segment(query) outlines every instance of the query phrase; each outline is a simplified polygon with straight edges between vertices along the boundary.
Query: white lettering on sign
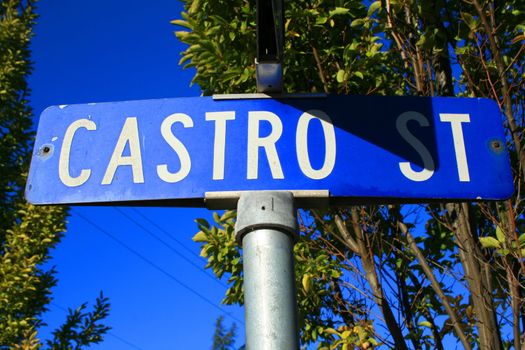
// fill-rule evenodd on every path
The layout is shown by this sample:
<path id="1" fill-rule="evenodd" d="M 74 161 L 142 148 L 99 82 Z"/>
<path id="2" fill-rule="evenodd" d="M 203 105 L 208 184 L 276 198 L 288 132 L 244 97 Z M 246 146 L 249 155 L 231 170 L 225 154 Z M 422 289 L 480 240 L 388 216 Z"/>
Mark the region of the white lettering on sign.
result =
<path id="1" fill-rule="evenodd" d="M 181 113 L 176 113 L 165 118 L 161 125 L 161 134 L 166 141 L 177 154 L 180 160 L 180 168 L 177 172 L 173 173 L 168 170 L 168 164 L 162 164 L 157 166 L 157 174 L 164 182 L 173 183 L 183 180 L 189 173 L 191 169 L 191 158 L 184 144 L 177 138 L 173 134 L 171 129 L 173 124 L 179 122 L 186 128 L 193 127 L 193 120 L 188 115 Z"/>
<path id="2" fill-rule="evenodd" d="M 92 121 L 88 119 L 79 119 L 70 124 L 65 133 L 59 158 L 59 164 L 58 169 L 59 173 L 59 177 L 63 184 L 69 187 L 76 187 L 82 185 L 89 179 L 91 173 L 91 169 L 82 169 L 77 177 L 72 177 L 70 173 L 69 164 L 72 141 L 77 129 L 84 128 L 91 131 L 96 130 L 96 124 Z"/>
<path id="3" fill-rule="evenodd" d="M 259 153 L 259 148 L 263 148 L 266 154 L 267 159 L 270 166 L 271 174 L 274 179 L 284 179 L 283 173 L 275 144 L 282 134 L 283 128 L 281 120 L 276 114 L 265 111 L 250 111 L 248 114 L 248 130 L 247 161 L 247 179 L 258 179 Z M 259 137 L 259 127 L 261 121 L 266 121 L 270 123 L 271 127 L 271 132 L 265 137 Z"/>
<path id="4" fill-rule="evenodd" d="M 297 161 L 300 171 L 307 177 L 313 180 L 321 180 L 331 175 L 336 165 L 337 151 L 335 128 L 330 118 L 324 111 L 313 109 L 302 113 L 298 119 L 295 132 L 295 142 Z M 273 179 L 285 179 L 276 145 L 283 133 L 283 124 L 279 116 L 269 111 L 249 111 L 248 115 L 246 155 L 247 159 L 246 180 L 259 179 L 260 155 L 265 156 Z M 119 166 L 131 166 L 133 183 L 145 183 L 137 117 L 127 117 L 123 125 L 102 179 L 101 185 L 112 185 Z M 427 146 L 410 131 L 408 127 L 411 122 L 422 127 L 430 127 L 430 120 L 419 112 L 408 111 L 399 115 L 396 120 L 396 128 L 401 138 L 416 151 L 422 161 L 423 167 L 414 169 L 414 164 L 407 161 L 398 162 L 398 166 L 403 176 L 412 181 L 421 182 L 429 180 L 435 172 L 435 162 Z M 178 169 L 170 169 L 170 159 L 163 159 L 164 163 L 156 165 L 156 173 L 161 180 L 167 183 L 174 183 L 182 181 L 190 174 L 192 167 L 192 160 L 187 148 L 181 140 L 175 136 L 173 129 L 175 124 L 179 123 L 185 128 L 194 128 L 194 121 L 189 115 L 182 113 L 175 113 L 164 118 L 160 126 L 160 131 L 163 139 L 171 148 L 180 161 Z M 78 187 L 87 182 L 93 173 L 89 167 L 72 172 L 79 175 L 72 175 L 70 160 L 73 141 L 77 136 L 77 130 L 84 129 L 91 131 L 97 130 L 96 122 L 86 118 L 73 121 L 65 131 L 58 162 L 58 173 L 60 181 L 68 187 Z M 210 175 L 212 180 L 225 180 L 227 129 L 228 123 L 236 120 L 236 111 L 218 111 L 205 113 L 205 120 L 212 123 L 214 130 L 213 155 L 213 167 Z M 440 122 L 450 124 L 459 181 L 469 183 L 470 177 L 463 131 L 463 123 L 470 123 L 470 114 L 439 113 Z M 320 125 L 324 138 L 325 154 L 321 155 L 322 165 L 314 168 L 309 152 L 309 133 L 312 123 Z M 268 130 L 266 135 L 261 135 L 261 129 Z M 123 155 L 128 146 L 130 155 Z M 266 128 L 262 128 L 264 122 L 270 125 Z"/>
<path id="5" fill-rule="evenodd" d="M 101 183 L 103 185 L 108 185 L 112 183 L 116 171 L 119 166 L 129 165 L 131 167 L 133 178 L 133 183 L 144 183 L 144 178 L 142 164 L 141 152 L 139 139 L 137 117 L 127 117 L 118 140 L 106 170 L 105 174 Z M 127 144 L 129 144 L 130 156 L 123 156 L 122 154 Z"/>
<path id="6" fill-rule="evenodd" d="M 310 110 L 303 113 L 299 119 L 296 131 L 296 149 L 298 162 L 301 170 L 305 176 L 315 180 L 323 179 L 330 175 L 335 166 L 336 154 L 336 143 L 334 126 L 332 125 L 330 117 L 325 112 L 318 110 Z M 308 127 L 313 119 L 318 120 L 321 124 L 323 130 L 325 143 L 325 156 L 323 164 L 320 169 L 314 169 L 311 164 L 308 152 Z"/>
<path id="7" fill-rule="evenodd" d="M 411 111 L 400 114 L 396 121 L 396 128 L 405 141 L 406 141 L 415 149 L 422 159 L 423 163 L 423 169 L 419 171 L 413 170 L 410 162 L 400 162 L 399 167 L 403 175 L 409 179 L 418 182 L 425 181 L 431 178 L 434 172 L 435 164 L 433 159 L 429 151 L 420 140 L 415 137 L 408 129 L 407 125 L 409 121 L 414 121 L 418 122 L 420 126 L 428 127 L 430 125 L 428 119 L 423 115 L 417 112 Z"/>
<path id="8" fill-rule="evenodd" d="M 441 113 L 439 114 L 441 122 L 447 122 L 451 123 L 452 134 L 456 159 L 457 169 L 458 169 L 459 181 L 464 182 L 469 182 L 470 178 L 463 133 L 462 127 L 462 123 L 470 123 L 470 114 L 449 114 Z"/>
<path id="9" fill-rule="evenodd" d="M 226 111 L 224 112 L 206 112 L 205 117 L 206 121 L 214 121 L 215 125 L 213 161 L 213 180 L 224 180 L 225 159 L 226 137 L 226 122 L 229 120 L 235 120 L 235 111 Z"/>

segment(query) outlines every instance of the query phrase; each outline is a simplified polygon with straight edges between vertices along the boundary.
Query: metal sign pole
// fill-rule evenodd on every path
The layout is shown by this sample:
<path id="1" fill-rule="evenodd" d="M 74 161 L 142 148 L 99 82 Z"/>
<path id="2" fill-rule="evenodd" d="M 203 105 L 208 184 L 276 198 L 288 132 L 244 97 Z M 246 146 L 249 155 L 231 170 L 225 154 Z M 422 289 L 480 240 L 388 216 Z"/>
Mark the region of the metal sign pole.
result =
<path id="1" fill-rule="evenodd" d="M 299 349 L 296 296 L 293 257 L 293 246 L 297 236 L 297 228 L 293 196 L 291 192 L 268 191 L 253 191 L 242 193 L 238 203 L 238 211 L 236 227 L 236 235 L 238 242 L 242 242 L 244 271 L 244 293 L 246 336 L 246 349 L 288 350 Z"/>
<path id="2" fill-rule="evenodd" d="M 236 227 L 236 237 L 243 249 L 244 289 L 246 348 L 250 350 L 290 350 L 299 349 L 296 296 L 293 257 L 293 246 L 297 236 L 297 228 L 293 193 L 278 191 L 249 191 L 241 194 L 239 200 Z M 283 88 L 281 63 L 283 47 L 283 0 L 257 0 L 257 54 L 256 63 L 257 93 L 282 93 Z"/>

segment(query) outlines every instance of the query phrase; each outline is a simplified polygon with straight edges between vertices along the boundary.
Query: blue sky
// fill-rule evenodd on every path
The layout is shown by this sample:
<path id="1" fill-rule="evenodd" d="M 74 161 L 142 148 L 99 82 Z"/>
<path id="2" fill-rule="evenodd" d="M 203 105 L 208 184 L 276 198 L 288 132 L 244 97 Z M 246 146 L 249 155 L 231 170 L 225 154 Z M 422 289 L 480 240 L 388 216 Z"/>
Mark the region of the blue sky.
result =
<path id="1" fill-rule="evenodd" d="M 85 302 L 92 303 L 101 290 L 111 300 L 111 314 L 107 321 L 112 328 L 104 342 L 92 349 L 205 349 L 210 347 L 216 318 L 222 314 L 231 313 L 225 320 L 228 326 L 235 320 L 243 320 L 243 310 L 238 307 L 229 307 L 219 305 L 226 289 L 204 270 L 205 261 L 198 257 L 199 247 L 190 240 L 197 230 L 193 220 L 198 217 L 209 217 L 212 213 L 202 209 L 154 208 L 74 207 L 68 220 L 68 230 L 63 240 L 52 254 L 51 266 L 57 266 L 59 285 L 53 289 L 54 300 L 44 317 L 49 325 L 41 330 L 41 337 L 48 337 L 50 332 L 64 321 L 66 314 L 63 309 L 76 307 Z M 193 71 L 184 71 L 177 65 L 183 47 L 173 35 L 175 28 L 169 21 L 180 17 L 182 5 L 179 1 L 111 0 L 70 1 L 60 0 L 39 1 L 37 11 L 39 16 L 32 45 L 33 73 L 29 80 L 32 91 L 31 103 L 36 117 L 47 107 L 52 105 L 194 96 L 200 95 L 199 87 L 189 87 Z M 242 325 L 237 321 L 239 328 L 238 345 L 244 340 Z"/>

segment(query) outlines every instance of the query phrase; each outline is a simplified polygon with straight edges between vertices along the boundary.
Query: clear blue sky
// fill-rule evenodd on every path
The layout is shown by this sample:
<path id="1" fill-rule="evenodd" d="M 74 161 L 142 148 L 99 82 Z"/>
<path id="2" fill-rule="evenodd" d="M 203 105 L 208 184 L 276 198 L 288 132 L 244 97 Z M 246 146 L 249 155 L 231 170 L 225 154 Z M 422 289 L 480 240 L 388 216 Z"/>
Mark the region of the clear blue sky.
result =
<path id="1" fill-rule="evenodd" d="M 68 221 L 68 230 L 63 240 L 52 254 L 53 258 L 50 264 L 56 266 L 59 283 L 53 290 L 54 302 L 44 317 L 50 326 L 41 329 L 41 336 L 45 337 L 66 319 L 63 308 L 75 308 L 84 302 L 92 303 L 101 290 L 111 299 L 111 314 L 107 322 L 113 328 L 103 343 L 92 348 L 117 350 L 136 349 L 210 349 L 216 317 L 230 312 L 233 317 L 226 316 L 226 324 L 230 325 L 234 317 L 243 321 L 243 310 L 238 307 L 219 306 L 226 288 L 204 272 L 204 260 L 198 257 L 199 249 L 190 239 L 197 230 L 193 220 L 198 217 L 209 217 L 212 213 L 202 209 L 151 208 L 75 207 Z M 38 20 L 32 45 L 33 73 L 29 80 L 32 91 L 31 103 L 36 117 L 49 105 L 192 96 L 200 95 L 198 87 L 189 88 L 193 71 L 183 71 L 177 64 L 183 47 L 173 35 L 175 27 L 168 22 L 179 17 L 183 7 L 179 1 L 159 0 L 154 1 L 136 0 L 43 0 L 38 3 Z M 242 325 L 237 322 L 240 327 L 237 345 L 241 345 L 244 337 Z"/>

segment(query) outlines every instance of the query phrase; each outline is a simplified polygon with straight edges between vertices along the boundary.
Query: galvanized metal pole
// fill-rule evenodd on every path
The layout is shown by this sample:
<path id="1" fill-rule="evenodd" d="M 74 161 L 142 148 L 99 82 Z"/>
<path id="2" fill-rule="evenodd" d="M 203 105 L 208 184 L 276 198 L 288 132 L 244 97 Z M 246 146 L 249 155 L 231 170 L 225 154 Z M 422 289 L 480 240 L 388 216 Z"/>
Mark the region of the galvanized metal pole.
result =
<path id="1" fill-rule="evenodd" d="M 244 293 L 246 336 L 246 349 L 251 350 L 292 350 L 299 349 L 297 318 L 297 309 L 293 258 L 293 247 L 297 234 L 297 228 L 293 196 L 291 192 L 268 191 L 255 191 L 243 193 L 240 197 L 238 204 L 238 211 L 236 227 L 237 241 L 242 242 L 243 252 L 244 276 Z"/>

